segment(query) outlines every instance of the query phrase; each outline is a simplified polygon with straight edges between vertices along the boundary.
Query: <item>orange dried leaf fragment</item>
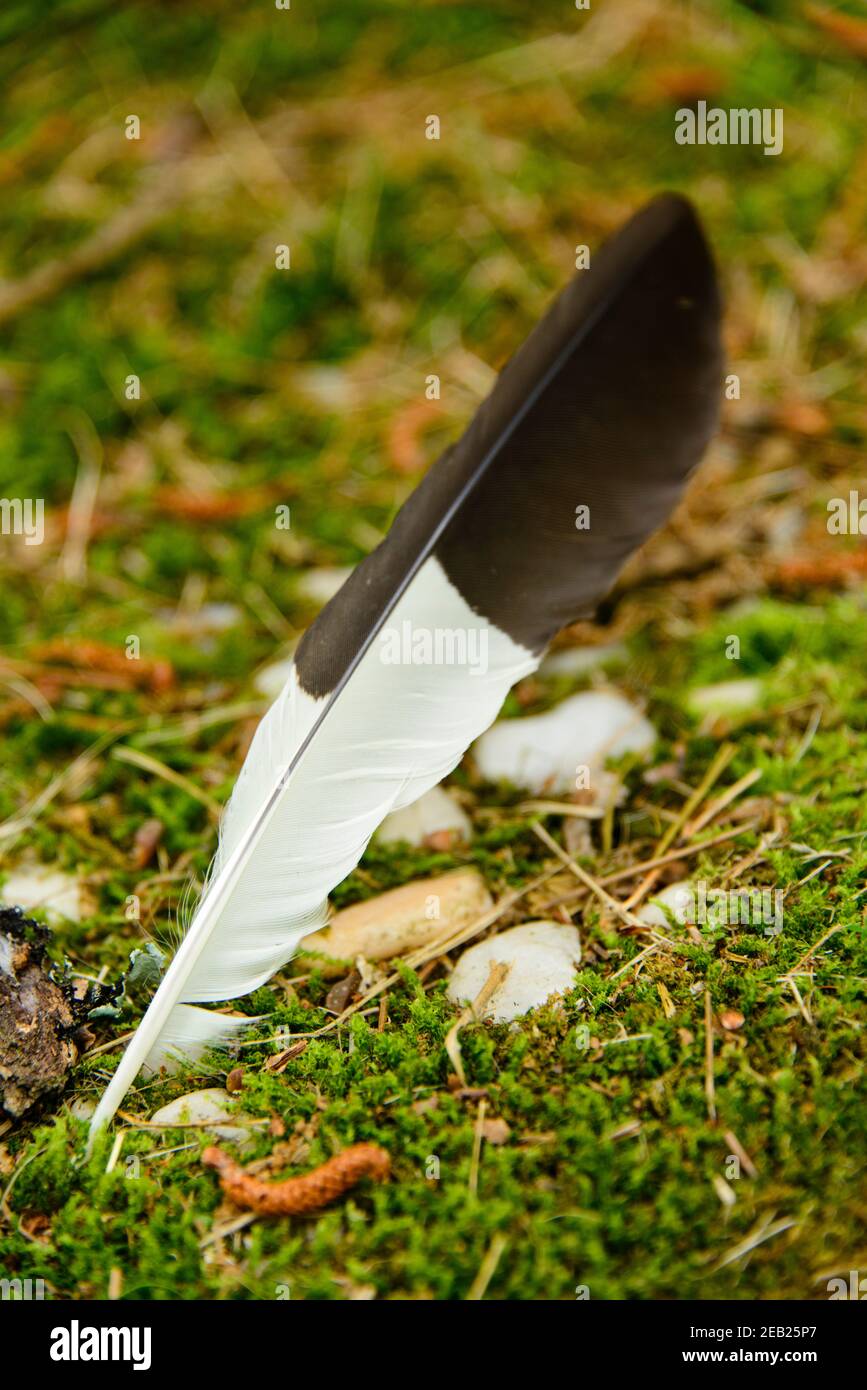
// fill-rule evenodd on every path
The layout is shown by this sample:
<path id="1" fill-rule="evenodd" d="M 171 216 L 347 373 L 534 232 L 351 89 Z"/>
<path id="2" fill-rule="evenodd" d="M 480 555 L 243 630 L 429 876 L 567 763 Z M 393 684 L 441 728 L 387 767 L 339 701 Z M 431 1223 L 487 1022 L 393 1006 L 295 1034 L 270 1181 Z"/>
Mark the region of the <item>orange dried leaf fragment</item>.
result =
<path id="1" fill-rule="evenodd" d="M 170 662 L 160 659 L 132 658 L 123 650 L 93 639 L 59 637 L 40 644 L 32 654 L 40 662 L 73 669 L 75 680 L 87 684 L 89 673 L 99 673 L 115 678 L 125 687 L 145 687 L 157 693 L 164 691 L 174 684 L 175 674 Z"/>
<path id="2" fill-rule="evenodd" d="M 365 1177 L 380 1181 L 387 1177 L 390 1167 L 390 1155 L 374 1144 L 358 1144 L 350 1147 L 307 1174 L 272 1183 L 252 1177 L 230 1157 L 216 1146 L 207 1147 L 202 1154 L 202 1163 L 218 1171 L 223 1192 L 238 1205 L 262 1215 L 293 1215 L 317 1210 L 335 1200 Z"/>

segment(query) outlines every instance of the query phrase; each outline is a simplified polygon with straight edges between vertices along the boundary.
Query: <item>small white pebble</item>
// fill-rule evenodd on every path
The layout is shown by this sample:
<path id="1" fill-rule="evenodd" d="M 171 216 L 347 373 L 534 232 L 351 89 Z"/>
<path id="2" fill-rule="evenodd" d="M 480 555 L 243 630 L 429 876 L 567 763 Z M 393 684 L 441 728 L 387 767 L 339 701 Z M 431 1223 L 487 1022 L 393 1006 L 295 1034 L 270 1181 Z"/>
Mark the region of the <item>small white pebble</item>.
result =
<path id="1" fill-rule="evenodd" d="M 472 826 L 468 816 L 449 793 L 438 786 L 431 789 L 413 803 L 387 816 L 377 831 L 377 839 L 384 844 L 389 844 L 404 841 L 416 847 L 422 846 L 430 835 L 444 831 L 454 831 L 460 840 L 468 842 L 472 834 Z"/>
<path id="2" fill-rule="evenodd" d="M 673 883 L 652 897 L 649 902 L 638 910 L 636 916 L 647 925 L 665 929 L 670 926 L 670 922 L 662 907 L 669 908 L 676 920 L 680 921 L 682 916 L 692 905 L 694 897 L 692 886 L 687 879 Z"/>
<path id="3" fill-rule="evenodd" d="M 558 676 L 577 676 L 589 673 L 616 661 L 621 662 L 626 659 L 627 651 L 622 644 L 608 644 L 603 646 L 589 647 L 573 647 L 561 648 L 546 655 L 539 668 L 539 675 L 543 677 Z"/>
<path id="4" fill-rule="evenodd" d="M 77 878 L 51 866 L 35 862 L 22 862 L 10 870 L 0 891 L 0 901 L 7 906 L 19 906 L 26 911 L 41 910 L 49 916 L 59 916 L 78 922 L 82 914 L 81 884 Z"/>
<path id="5" fill-rule="evenodd" d="M 261 668 L 254 677 L 254 686 L 257 691 L 273 701 L 280 695 L 288 679 L 294 663 L 294 657 L 290 654 Z"/>
<path id="6" fill-rule="evenodd" d="M 298 595 L 316 605 L 323 606 L 342 588 L 352 571 L 352 567 L 321 567 L 304 571 L 299 577 L 297 584 Z"/>
<path id="7" fill-rule="evenodd" d="M 237 1113 L 232 1114 L 229 1108 L 233 1099 L 225 1090 L 218 1088 L 207 1088 L 178 1097 L 154 1113 L 150 1119 L 150 1124 L 182 1127 L 186 1123 L 201 1128 L 206 1128 L 206 1132 L 229 1142 L 250 1142 L 251 1136 L 249 1128 L 239 1125 L 237 1120 L 250 1118 Z"/>
<path id="8" fill-rule="evenodd" d="M 450 979 L 447 992 L 453 1002 L 461 1004 L 471 1003 L 477 997 L 489 978 L 491 964 L 496 962 L 510 965 L 507 976 L 485 1005 L 481 1016 L 497 1022 L 511 1021 L 546 1003 L 553 996 L 559 996 L 573 987 L 576 968 L 581 959 L 580 935 L 575 927 L 548 921 L 525 923 L 493 936 L 469 948 L 460 957 Z"/>

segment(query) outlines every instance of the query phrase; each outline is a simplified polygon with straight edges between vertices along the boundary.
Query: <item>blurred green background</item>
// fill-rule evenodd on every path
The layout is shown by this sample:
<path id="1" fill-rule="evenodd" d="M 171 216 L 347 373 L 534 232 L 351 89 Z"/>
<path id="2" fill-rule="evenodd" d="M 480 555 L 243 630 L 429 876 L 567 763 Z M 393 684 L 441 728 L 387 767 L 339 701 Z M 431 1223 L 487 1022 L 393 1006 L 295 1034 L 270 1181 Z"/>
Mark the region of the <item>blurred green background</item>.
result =
<path id="1" fill-rule="evenodd" d="M 292 563 L 353 562 L 368 548 L 419 471 L 455 433 L 573 265 L 576 244 L 593 244 L 660 187 L 686 190 L 706 220 L 728 284 L 732 354 L 753 369 L 740 418 L 752 419 L 793 384 L 812 397 L 828 383 L 803 381 L 826 368 L 849 430 L 861 438 L 860 384 L 864 347 L 865 87 L 863 57 L 787 3 L 658 5 L 649 0 L 601 0 L 586 12 L 565 3 L 305 5 L 129 3 L 119 6 L 70 2 L 60 6 L 12 5 L 1 18 L 0 262 L 3 364 L 0 487 L 5 495 L 45 496 L 58 538 L 80 463 L 83 434 L 100 438 L 104 516 L 89 546 L 89 565 L 172 598 L 193 569 L 227 590 L 251 570 L 284 612 L 292 607 Z M 784 107 L 785 151 L 777 159 L 754 147 L 682 147 L 674 143 L 674 110 L 701 97 L 723 106 Z M 224 493 L 244 515 L 236 527 L 191 527 L 161 488 Z M 270 490 L 294 506 L 290 556 L 275 554 Z M 0 640 L 14 641 L 28 602 L 27 586 L 1 618 Z M 69 621 L 68 598 L 47 615 L 41 580 L 36 584 L 43 623 Z M 442 402 L 424 409 L 425 376 L 441 376 Z M 291 271 L 275 270 L 276 245 L 290 245 Z M 124 399 L 128 374 L 141 376 L 141 401 Z M 424 139 L 427 114 L 441 118 L 441 140 Z M 112 610 L 90 612 L 94 633 L 113 623 Z M 141 139 L 123 138 L 128 115 L 140 118 Z M 257 506 L 237 494 L 263 487 Z"/>

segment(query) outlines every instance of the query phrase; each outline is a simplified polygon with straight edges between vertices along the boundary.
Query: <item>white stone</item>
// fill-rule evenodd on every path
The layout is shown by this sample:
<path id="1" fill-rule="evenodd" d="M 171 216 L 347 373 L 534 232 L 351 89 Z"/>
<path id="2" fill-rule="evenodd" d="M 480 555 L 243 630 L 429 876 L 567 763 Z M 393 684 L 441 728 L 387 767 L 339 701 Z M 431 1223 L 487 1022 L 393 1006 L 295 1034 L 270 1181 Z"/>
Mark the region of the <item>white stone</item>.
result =
<path id="1" fill-rule="evenodd" d="M 667 907 L 678 921 L 692 905 L 694 896 L 692 886 L 688 880 L 682 880 L 671 884 L 651 898 L 648 903 L 637 911 L 636 916 L 647 925 L 666 929 L 670 927 L 670 921 L 662 907 Z"/>
<path id="2" fill-rule="evenodd" d="M 81 884 L 78 879 L 54 867 L 36 862 L 22 862 L 10 870 L 0 892 L 0 899 L 4 905 L 21 907 L 27 911 L 38 909 L 50 916 L 60 916 L 78 922 L 82 914 Z"/>
<path id="3" fill-rule="evenodd" d="M 455 831 L 462 841 L 469 841 L 472 834 L 472 826 L 468 816 L 449 793 L 437 785 L 410 805 L 387 816 L 377 832 L 377 839 L 385 844 L 403 841 L 417 847 L 423 846 L 429 835 L 444 831 Z"/>
<path id="4" fill-rule="evenodd" d="M 573 647 L 561 648 L 546 655 L 539 668 L 539 673 L 542 677 L 559 676 L 577 676 L 586 674 L 616 661 L 622 662 L 627 656 L 626 648 L 621 644 L 608 644 L 603 646 L 589 647 Z"/>
<path id="5" fill-rule="evenodd" d="M 238 1124 L 238 1120 L 247 1117 L 231 1112 L 232 1097 L 222 1088 L 206 1088 L 174 1099 L 151 1116 L 150 1123 L 154 1125 L 177 1126 L 191 1125 L 205 1129 L 207 1133 L 229 1142 L 249 1141 L 251 1137 L 249 1128 Z"/>
<path id="6" fill-rule="evenodd" d="M 573 987 L 576 968 L 581 959 L 580 936 L 575 927 L 548 921 L 537 921 L 512 928 L 472 946 L 461 955 L 450 979 L 447 993 L 452 1002 L 462 1004 L 473 1003 L 488 980 L 492 963 L 504 963 L 510 966 L 507 976 L 482 1010 L 482 1016 L 497 1022 L 511 1021 L 544 1004 L 553 996 L 559 996 Z"/>
<path id="7" fill-rule="evenodd" d="M 594 770 L 601 771 L 606 761 L 627 752 L 648 753 L 656 743 L 656 732 L 647 719 L 622 695 L 613 691 L 589 691 L 572 696 L 547 713 L 520 719 L 499 721 L 472 746 L 480 773 L 489 781 L 506 781 L 536 793 L 566 792 L 575 790 L 578 768 L 590 767 L 590 788 L 592 792 Z"/>
<path id="8" fill-rule="evenodd" d="M 331 957 L 332 961 L 316 959 L 315 963 L 326 975 L 345 973 L 339 961 L 354 961 L 360 956 L 370 963 L 390 959 L 425 946 L 479 919 L 492 908 L 493 902 L 484 879 L 475 868 L 467 868 L 431 878 L 414 881 L 344 909 L 335 916 L 325 928 L 301 939 L 299 955 L 311 952 Z"/>

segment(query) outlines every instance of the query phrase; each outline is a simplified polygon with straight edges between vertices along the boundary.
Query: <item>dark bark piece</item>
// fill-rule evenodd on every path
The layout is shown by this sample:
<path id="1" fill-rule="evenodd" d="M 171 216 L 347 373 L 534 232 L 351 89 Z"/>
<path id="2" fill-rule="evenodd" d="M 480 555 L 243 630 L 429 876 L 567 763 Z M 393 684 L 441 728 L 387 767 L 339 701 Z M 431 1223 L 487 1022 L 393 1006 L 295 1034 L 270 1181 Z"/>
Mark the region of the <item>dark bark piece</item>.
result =
<path id="1" fill-rule="evenodd" d="M 0 1106 L 13 1118 L 19 1118 L 38 1101 L 61 1087 L 78 1053 L 72 1038 L 76 1022 L 70 1002 L 62 988 L 51 979 L 44 966 L 47 931 L 23 916 L 20 909 L 4 909 L 0 914 Z"/>
<path id="2" fill-rule="evenodd" d="M 24 916 L 20 908 L 0 908 L 0 1109 L 15 1120 L 63 1086 L 81 1049 L 94 1039 L 85 1022 L 91 1009 L 120 993 L 120 986 L 80 986 L 54 977 L 46 953 L 49 936 L 47 928 Z"/>

